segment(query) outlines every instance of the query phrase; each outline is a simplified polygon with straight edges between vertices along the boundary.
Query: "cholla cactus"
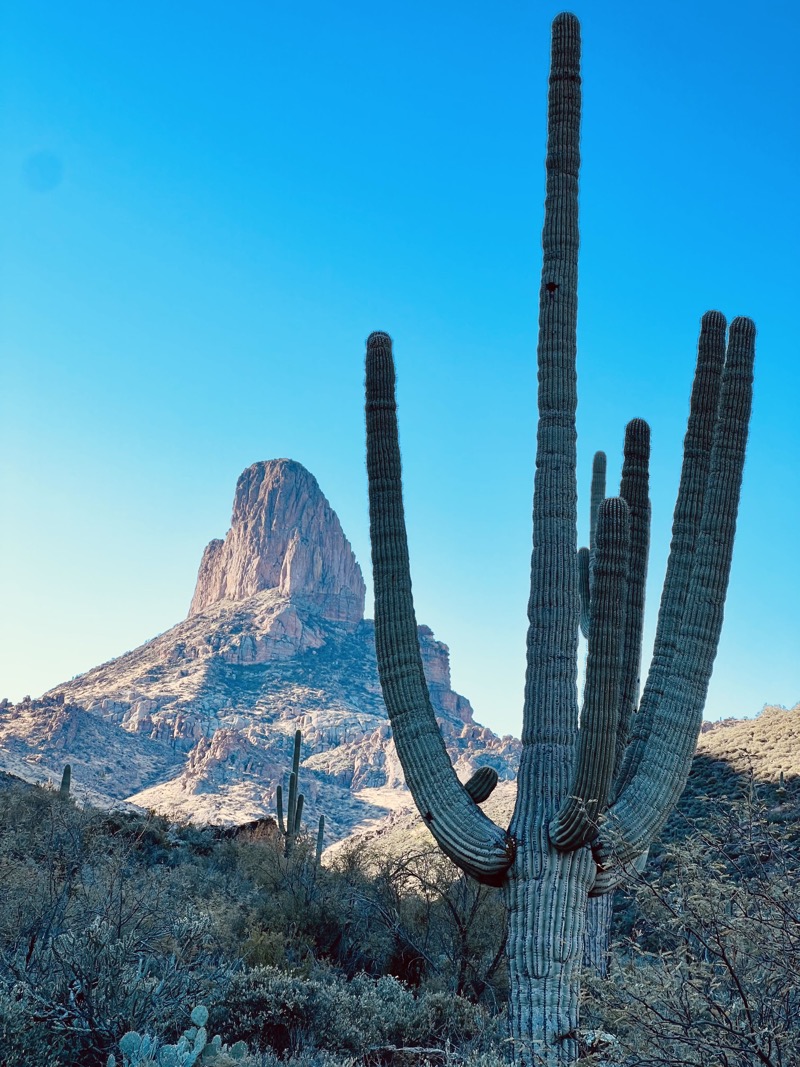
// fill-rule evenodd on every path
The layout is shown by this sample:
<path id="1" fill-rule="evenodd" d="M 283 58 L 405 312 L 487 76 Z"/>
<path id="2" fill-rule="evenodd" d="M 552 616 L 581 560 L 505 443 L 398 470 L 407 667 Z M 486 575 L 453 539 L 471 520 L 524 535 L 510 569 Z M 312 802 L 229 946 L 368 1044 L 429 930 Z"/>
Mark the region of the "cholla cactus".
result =
<path id="1" fill-rule="evenodd" d="M 646 559 L 647 427 L 638 420 L 630 427 L 622 496 L 597 502 L 586 621 L 589 646 L 583 706 L 579 717 L 576 686 L 580 608 L 576 521 L 576 351 L 580 89 L 578 20 L 564 13 L 554 20 L 548 118 L 547 179 L 539 318 L 539 418 L 533 512 L 533 543 L 521 760 L 515 810 L 508 830 L 489 821 L 453 771 L 430 703 L 417 641 L 403 509 L 391 339 L 376 332 L 367 339 L 367 446 L 378 665 L 397 750 L 414 800 L 441 849 L 463 870 L 482 882 L 503 887 L 508 912 L 509 1020 L 516 1062 L 552 1067 L 574 1063 L 577 1053 L 579 982 L 583 933 L 589 895 L 610 891 L 656 836 L 684 787 L 695 745 L 720 632 L 731 558 L 751 401 L 754 328 L 749 319 L 735 319 L 727 333 L 723 315 L 710 311 L 703 319 L 668 569 L 662 596 L 653 662 L 636 715 L 641 614 Z"/>

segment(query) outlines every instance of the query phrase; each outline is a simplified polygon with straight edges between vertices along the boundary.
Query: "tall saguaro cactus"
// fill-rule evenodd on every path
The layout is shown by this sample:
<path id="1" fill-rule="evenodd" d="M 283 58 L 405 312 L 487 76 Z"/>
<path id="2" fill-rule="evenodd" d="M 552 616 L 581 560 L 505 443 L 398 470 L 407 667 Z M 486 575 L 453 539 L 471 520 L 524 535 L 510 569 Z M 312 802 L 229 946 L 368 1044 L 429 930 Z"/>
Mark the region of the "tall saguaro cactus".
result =
<path id="1" fill-rule="evenodd" d="M 521 759 L 515 810 L 508 830 L 493 824 L 475 803 L 487 791 L 463 788 L 453 771 L 430 704 L 417 640 L 403 508 L 391 341 L 387 333 L 372 333 L 367 342 L 366 388 L 367 450 L 378 664 L 397 749 L 415 802 L 442 850 L 476 880 L 503 887 L 508 912 L 509 1022 L 517 1063 L 553 1067 L 572 1063 L 577 1055 L 578 1007 L 582 941 L 589 895 L 610 892 L 658 833 L 685 784 L 721 629 L 749 419 L 755 330 L 749 319 L 735 319 L 727 333 L 723 315 L 710 311 L 703 319 L 668 570 L 662 597 L 654 658 L 638 711 L 638 676 L 648 529 L 647 474 L 649 430 L 640 419 L 629 425 L 621 497 L 595 502 L 590 566 L 580 582 L 576 526 L 576 352 L 580 87 L 580 30 L 575 16 L 562 13 L 553 22 L 539 327 L 539 415 L 533 509 L 533 542 Z M 589 648 L 583 706 L 579 715 L 576 680 L 581 584 L 584 588 Z"/>

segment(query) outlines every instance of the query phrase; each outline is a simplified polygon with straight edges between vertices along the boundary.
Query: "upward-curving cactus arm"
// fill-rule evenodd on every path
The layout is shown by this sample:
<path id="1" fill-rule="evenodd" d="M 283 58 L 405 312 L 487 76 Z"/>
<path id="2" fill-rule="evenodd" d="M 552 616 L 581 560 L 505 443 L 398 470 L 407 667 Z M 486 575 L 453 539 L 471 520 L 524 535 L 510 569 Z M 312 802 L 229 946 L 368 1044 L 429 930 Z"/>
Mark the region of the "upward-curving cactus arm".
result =
<path id="1" fill-rule="evenodd" d="M 579 624 L 583 638 L 588 639 L 590 630 L 591 610 L 590 601 L 591 597 L 590 578 L 591 555 L 589 547 L 581 547 L 578 551 L 577 559 L 578 575 L 578 585 L 580 608 Z"/>
<path id="2" fill-rule="evenodd" d="M 602 451 L 597 451 L 593 459 L 592 477 L 590 493 L 590 517 L 589 546 L 590 552 L 595 550 L 597 533 L 599 509 L 606 496 L 607 455 Z"/>
<path id="3" fill-rule="evenodd" d="M 717 405 L 703 420 L 711 419 L 711 446 L 702 493 L 702 508 L 692 541 L 687 588 L 691 588 L 691 597 L 685 597 L 675 633 L 670 635 L 674 647 L 670 668 L 659 703 L 653 711 L 649 734 L 636 770 L 609 810 L 594 852 L 600 866 L 631 862 L 656 836 L 683 789 L 702 720 L 702 713 L 721 631 L 725 597 L 728 584 L 752 398 L 755 327 L 750 319 L 736 318 L 731 325 Z M 699 436 L 706 440 L 708 428 L 704 425 Z M 704 317 L 704 328 L 710 318 L 717 312 Z"/>
<path id="4" fill-rule="evenodd" d="M 626 426 L 620 495 L 628 504 L 630 524 L 630 548 L 625 619 L 624 655 L 620 691 L 620 705 L 614 774 L 615 781 L 619 775 L 628 741 L 631 719 L 639 700 L 642 645 L 650 531 L 649 472 L 650 440 L 650 428 L 643 419 L 634 419 Z"/>
<path id="5" fill-rule="evenodd" d="M 304 795 L 300 792 L 297 796 L 297 800 L 292 835 L 295 839 L 301 829 L 303 806 L 304 808 Z"/>
<path id="6" fill-rule="evenodd" d="M 575 772 L 568 796 L 549 826 L 550 840 L 557 849 L 574 850 L 597 835 L 600 813 L 605 809 L 611 787 L 615 763 L 624 652 L 629 557 L 630 553 L 629 508 L 622 498 L 609 498 L 598 509 L 593 565 L 592 614 L 584 698 Z"/>
<path id="7" fill-rule="evenodd" d="M 654 718 L 669 679 L 690 581 L 696 541 L 703 509 L 722 372 L 725 360 L 725 318 L 720 312 L 710 311 L 702 317 L 696 370 L 692 388 L 689 419 L 685 437 L 682 469 L 674 513 L 671 544 L 658 618 L 653 656 L 638 713 L 635 717 L 629 745 L 625 755 L 616 789 L 617 796 L 625 789 L 637 772 L 645 750 Z"/>
<path id="8" fill-rule="evenodd" d="M 605 452 L 597 451 L 593 459 L 590 498 L 590 516 L 589 547 L 581 547 L 578 552 L 578 579 L 580 603 L 580 628 L 584 638 L 588 639 L 591 615 L 591 560 L 596 541 L 596 531 L 599 508 L 605 496 L 607 459 Z"/>
<path id="9" fill-rule="evenodd" d="M 370 523 L 375 599 L 375 640 L 382 690 L 391 721 L 394 739 L 414 801 L 441 848 L 462 870 L 486 884 L 500 883 L 513 859 L 513 845 L 509 835 L 486 817 L 458 780 L 453 769 L 432 708 L 422 666 L 413 604 L 403 504 L 395 395 L 395 376 L 389 335 L 375 331 L 367 340 L 366 372 L 367 468 L 369 485 Z"/>

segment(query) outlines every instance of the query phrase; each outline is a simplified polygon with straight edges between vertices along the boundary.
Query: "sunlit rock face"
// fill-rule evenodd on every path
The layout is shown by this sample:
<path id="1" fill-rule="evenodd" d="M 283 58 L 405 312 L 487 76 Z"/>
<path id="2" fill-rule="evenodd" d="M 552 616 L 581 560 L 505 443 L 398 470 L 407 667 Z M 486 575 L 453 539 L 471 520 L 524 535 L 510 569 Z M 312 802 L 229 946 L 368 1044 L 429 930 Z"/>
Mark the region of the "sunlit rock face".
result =
<path id="1" fill-rule="evenodd" d="M 355 626 L 363 618 L 365 587 L 361 571 L 336 515 L 323 494 L 315 478 L 301 465 L 286 458 L 256 463 L 243 472 L 237 483 L 230 529 L 224 541 L 211 540 L 203 555 L 189 615 L 199 614 L 219 600 L 240 601 L 270 588 L 297 601 L 305 601 L 322 618 Z"/>
<path id="2" fill-rule="evenodd" d="M 298 463 L 281 458 L 252 465 L 238 478 L 230 530 L 224 540 L 212 540 L 204 552 L 189 617 L 143 645 L 20 706 L 0 705 L 0 767 L 30 780 L 59 782 L 64 763 L 73 763 L 73 793 L 98 803 L 128 801 L 173 817 L 200 822 L 239 824 L 274 814 L 276 786 L 288 776 L 295 730 L 303 730 L 301 784 L 309 823 L 323 813 L 329 842 L 382 819 L 388 811 L 411 807 L 380 688 L 375 654 L 374 623 L 363 618 L 365 588 L 361 571 L 338 520 L 312 475 Z M 469 700 L 452 690 L 448 649 L 427 626 L 419 626 L 420 651 L 432 704 L 457 773 L 465 780 L 480 765 L 492 765 L 503 779 L 515 775 L 520 743 L 476 724 Z"/>

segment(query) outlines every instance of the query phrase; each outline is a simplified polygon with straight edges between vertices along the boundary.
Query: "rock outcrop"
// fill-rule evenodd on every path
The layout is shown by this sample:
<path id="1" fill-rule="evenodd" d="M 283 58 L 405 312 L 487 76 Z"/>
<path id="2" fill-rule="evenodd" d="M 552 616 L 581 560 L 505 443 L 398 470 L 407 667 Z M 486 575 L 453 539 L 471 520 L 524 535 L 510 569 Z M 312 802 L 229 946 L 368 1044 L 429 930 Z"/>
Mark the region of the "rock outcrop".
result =
<path id="1" fill-rule="evenodd" d="M 285 458 L 253 464 L 242 473 L 237 482 L 230 529 L 224 541 L 211 540 L 203 555 L 189 615 L 199 614 L 218 601 L 242 601 L 263 590 L 274 590 L 298 603 L 307 603 L 317 615 L 335 622 L 356 625 L 364 614 L 365 587 L 361 571 L 335 513 L 322 493 L 315 478 L 300 464 Z"/>
<path id="2" fill-rule="evenodd" d="M 274 814 L 276 787 L 288 772 L 295 729 L 303 730 L 303 786 L 309 823 L 324 811 L 329 841 L 347 834 L 356 826 L 372 825 L 389 811 L 411 807 L 382 698 L 375 657 L 374 624 L 363 618 L 365 582 L 337 518 L 311 475 L 299 463 L 277 459 L 249 467 L 238 480 L 231 528 L 224 541 L 212 541 L 205 551 L 189 616 L 151 641 L 52 690 L 43 699 L 0 712 L 0 768 L 58 782 L 64 762 L 73 762 L 73 792 L 113 802 L 127 801 L 177 818 L 212 823 L 242 823 Z M 475 721 L 469 701 L 451 688 L 448 648 L 425 626 L 419 627 L 420 647 L 432 703 L 457 772 L 466 779 L 478 765 L 489 764 L 505 779 L 515 775 L 520 742 L 498 737 Z"/>

